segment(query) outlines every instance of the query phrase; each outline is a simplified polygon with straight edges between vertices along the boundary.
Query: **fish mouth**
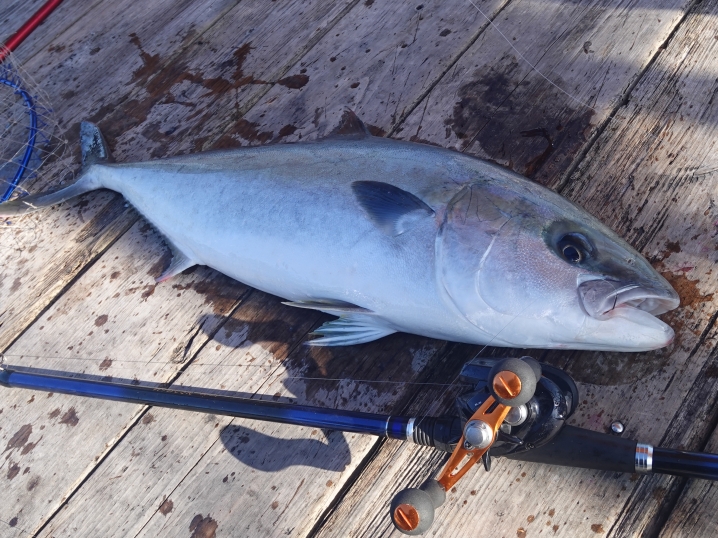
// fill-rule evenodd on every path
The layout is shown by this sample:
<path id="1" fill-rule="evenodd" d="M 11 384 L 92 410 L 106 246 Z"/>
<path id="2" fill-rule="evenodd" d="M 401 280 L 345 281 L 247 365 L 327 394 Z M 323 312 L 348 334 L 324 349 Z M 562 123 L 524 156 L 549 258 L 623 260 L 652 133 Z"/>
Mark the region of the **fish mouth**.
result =
<path id="1" fill-rule="evenodd" d="M 645 315 L 639 316 L 631 316 L 631 310 L 644 312 L 654 317 L 679 307 L 679 296 L 667 282 L 651 282 L 647 284 L 633 283 L 626 283 L 606 278 L 593 277 L 578 282 L 578 293 L 582 307 L 590 317 L 600 320 L 607 320 L 619 314 L 623 317 L 645 318 Z"/>

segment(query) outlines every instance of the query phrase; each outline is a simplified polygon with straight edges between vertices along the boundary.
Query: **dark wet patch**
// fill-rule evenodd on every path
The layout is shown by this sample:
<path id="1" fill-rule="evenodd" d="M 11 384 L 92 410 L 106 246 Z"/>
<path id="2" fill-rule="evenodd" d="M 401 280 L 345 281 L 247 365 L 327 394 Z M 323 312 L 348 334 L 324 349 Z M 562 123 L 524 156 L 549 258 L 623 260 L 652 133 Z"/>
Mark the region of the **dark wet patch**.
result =
<path id="1" fill-rule="evenodd" d="M 10 439 L 7 444 L 5 449 L 3 452 L 10 450 L 23 447 L 27 443 L 32 432 L 32 424 L 26 424 L 21 427 Z"/>
<path id="2" fill-rule="evenodd" d="M 204 295 L 204 300 L 205 304 L 211 305 L 215 314 L 225 315 L 246 291 L 246 286 L 231 278 L 217 273 L 216 277 L 198 281 L 193 284 L 194 290 L 198 293 Z"/>
<path id="3" fill-rule="evenodd" d="M 150 296 L 152 296 L 155 290 L 156 286 L 155 284 L 150 284 L 152 285 L 145 285 L 144 290 L 141 295 L 141 299 L 146 301 Z"/>
<path id="4" fill-rule="evenodd" d="M 596 533 L 597 534 L 603 534 L 606 532 L 601 524 L 592 524 L 591 527 L 592 532 Z"/>
<path id="5" fill-rule="evenodd" d="M 65 424 L 72 427 L 76 426 L 79 422 L 79 418 L 74 407 L 71 407 L 62 417 L 60 421 L 61 424 Z"/>
<path id="6" fill-rule="evenodd" d="M 21 279 L 20 278 L 16 278 L 10 288 L 10 293 L 12 293 L 16 291 L 21 287 L 22 283 Z"/>
<path id="7" fill-rule="evenodd" d="M 463 143 L 464 149 L 475 141 L 490 159 L 506 164 L 514 170 L 546 184 L 565 166 L 586 141 L 594 111 L 575 103 L 553 86 L 540 79 L 528 80 L 524 77 L 517 61 L 513 56 L 507 55 L 486 73 L 478 69 L 474 74 L 475 78 L 459 88 L 452 117 L 444 122 Z M 561 80 L 554 80 L 560 88 L 563 84 Z M 527 137 L 521 133 L 539 133 Z M 536 96 L 542 96 L 539 103 Z"/>
<path id="8" fill-rule="evenodd" d="M 169 247 L 163 251 L 161 256 L 152 266 L 147 273 L 147 275 L 157 279 L 169 266 L 172 260 L 172 253 Z"/>
<path id="9" fill-rule="evenodd" d="M 704 294 L 698 288 L 699 280 L 689 280 L 685 274 L 675 274 L 671 272 L 661 272 L 661 275 L 665 278 L 678 294 L 680 298 L 680 308 L 693 307 L 701 303 L 712 301 L 714 293 Z"/>
<path id="10" fill-rule="evenodd" d="M 118 271 L 113 271 L 110 276 L 110 280 L 114 280 L 118 278 L 119 277 L 121 273 Z"/>
<path id="11" fill-rule="evenodd" d="M 19 474 L 20 468 L 19 464 L 16 463 L 11 460 L 10 460 L 8 469 L 7 474 L 6 476 L 8 480 L 12 480 L 13 479 Z"/>
<path id="12" fill-rule="evenodd" d="M 61 412 L 60 408 L 56 408 L 48 414 L 49 419 L 53 419 L 59 416 Z"/>
<path id="13" fill-rule="evenodd" d="M 669 364 L 671 356 L 670 351 L 674 348 L 670 347 L 643 353 L 626 353 L 595 351 L 580 351 L 570 352 L 570 361 L 565 369 L 576 381 L 604 386 L 612 386 L 633 383 L 650 375 L 663 368 Z"/>
<path id="14" fill-rule="evenodd" d="M 21 451 L 21 455 L 25 455 L 33 450 L 39 443 L 42 439 L 42 436 L 37 442 L 31 443 L 29 442 L 25 444 Z"/>
<path id="15" fill-rule="evenodd" d="M 33 476 L 29 481 L 27 485 L 27 491 L 31 491 L 37 487 L 38 484 L 39 486 L 40 481 L 40 477 L 38 476 Z"/>
<path id="16" fill-rule="evenodd" d="M 158 509 L 161 514 L 165 516 L 169 514 L 173 509 L 173 501 L 170 499 L 166 499 L 159 507 L 159 509 Z"/>
<path id="17" fill-rule="evenodd" d="M 386 131 L 382 128 L 374 125 L 369 124 L 365 124 L 370 133 L 374 136 L 380 137 L 384 137 L 386 135 Z"/>
<path id="18" fill-rule="evenodd" d="M 104 314 L 97 317 L 94 323 L 97 327 L 100 327 L 104 325 L 108 320 L 108 315 Z"/>
<path id="19" fill-rule="evenodd" d="M 234 124 L 232 128 L 221 137 L 212 145 L 212 149 L 229 149 L 243 145 L 234 137 L 238 137 L 249 142 L 258 142 L 262 144 L 272 140 L 273 136 L 273 131 L 261 131 L 259 128 L 259 123 L 251 122 L 244 119 L 240 119 Z"/>
<path id="20" fill-rule="evenodd" d="M 284 86 L 291 89 L 299 89 L 303 87 L 307 84 L 309 80 L 309 76 L 302 74 L 294 75 L 283 78 L 277 81 L 277 84 Z"/>
<path id="21" fill-rule="evenodd" d="M 533 137 L 539 137 L 544 138 L 547 142 L 547 147 L 543 152 L 532 159 L 527 163 L 523 173 L 528 177 L 533 177 L 536 173 L 546 162 L 553 152 L 554 148 L 551 138 L 545 128 L 540 128 L 520 132 L 521 136 L 526 138 Z"/>
<path id="22" fill-rule="evenodd" d="M 289 124 L 284 126 L 279 130 L 278 137 L 280 138 L 292 135 L 297 129 L 297 127 Z"/>
<path id="23" fill-rule="evenodd" d="M 102 371 L 109 369 L 112 364 L 112 360 L 108 358 L 105 358 L 99 365 L 99 370 Z"/>
<path id="24" fill-rule="evenodd" d="M 143 416 L 141 422 L 144 426 L 145 425 L 151 424 L 155 420 L 153 415 L 150 413 L 148 413 Z"/>
<path id="25" fill-rule="evenodd" d="M 215 538 L 218 524 L 215 520 L 211 518 L 211 515 L 207 515 L 207 517 L 203 517 L 202 514 L 197 514 L 192 520 L 189 527 L 190 532 L 192 533 L 190 538 Z"/>
<path id="26" fill-rule="evenodd" d="M 652 497 L 653 497 L 655 501 L 660 503 L 664 498 L 667 492 L 666 488 L 664 487 L 657 487 L 653 489 L 652 493 Z"/>
<path id="27" fill-rule="evenodd" d="M 8 523 L 8 524 L 10 527 L 14 527 L 17 525 L 18 521 L 18 517 L 13 517 Z"/>
<path id="28" fill-rule="evenodd" d="M 445 29 L 441 31 L 439 35 L 442 37 L 444 37 L 448 36 L 451 32 L 451 30 L 449 29 Z"/>
<path id="29" fill-rule="evenodd" d="M 135 32 L 130 35 L 130 42 L 136 46 L 139 50 L 143 65 L 133 72 L 133 77 L 131 82 L 136 82 L 143 78 L 146 81 L 148 77 L 157 72 L 160 65 L 160 58 L 159 54 L 151 55 L 144 51 L 139 38 Z"/>

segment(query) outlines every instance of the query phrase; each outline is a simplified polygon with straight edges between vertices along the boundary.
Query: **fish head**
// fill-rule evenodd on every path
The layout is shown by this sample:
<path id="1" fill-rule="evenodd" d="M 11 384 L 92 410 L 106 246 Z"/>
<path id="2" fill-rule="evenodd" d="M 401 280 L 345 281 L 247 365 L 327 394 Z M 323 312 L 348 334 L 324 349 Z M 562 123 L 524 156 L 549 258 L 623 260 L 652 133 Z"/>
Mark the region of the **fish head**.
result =
<path id="1" fill-rule="evenodd" d="M 511 182 L 482 182 L 464 187 L 447 206 L 437 239 L 438 276 L 453 304 L 482 334 L 479 340 L 508 346 L 627 351 L 642 351 L 664 347 L 672 341 L 674 334 L 671 328 L 656 317 L 679 306 L 679 297 L 667 281 L 632 247 L 596 218 L 555 193 L 522 179 Z"/>

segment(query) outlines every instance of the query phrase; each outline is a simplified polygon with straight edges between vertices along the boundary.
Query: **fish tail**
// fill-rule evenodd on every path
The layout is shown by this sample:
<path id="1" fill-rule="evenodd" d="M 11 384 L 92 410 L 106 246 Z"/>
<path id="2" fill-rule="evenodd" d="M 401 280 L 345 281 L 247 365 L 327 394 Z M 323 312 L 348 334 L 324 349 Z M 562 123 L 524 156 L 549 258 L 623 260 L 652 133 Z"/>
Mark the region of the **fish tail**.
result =
<path id="1" fill-rule="evenodd" d="M 95 190 L 100 187 L 92 174 L 85 172 L 76 181 L 69 185 L 50 191 L 34 195 L 23 197 L 0 204 L 0 217 L 9 217 L 22 215 L 34 212 L 43 208 L 58 204 L 75 197 L 90 191 Z"/>
<path id="2" fill-rule="evenodd" d="M 94 171 L 97 167 L 93 168 L 93 164 L 104 164 L 113 162 L 105 140 L 97 126 L 88 122 L 82 122 L 80 136 L 83 170 L 79 178 L 69 185 L 43 193 L 20 198 L 0 204 L 0 217 L 8 217 L 17 216 L 33 212 L 43 208 L 58 204 L 85 193 L 102 187 Z"/>

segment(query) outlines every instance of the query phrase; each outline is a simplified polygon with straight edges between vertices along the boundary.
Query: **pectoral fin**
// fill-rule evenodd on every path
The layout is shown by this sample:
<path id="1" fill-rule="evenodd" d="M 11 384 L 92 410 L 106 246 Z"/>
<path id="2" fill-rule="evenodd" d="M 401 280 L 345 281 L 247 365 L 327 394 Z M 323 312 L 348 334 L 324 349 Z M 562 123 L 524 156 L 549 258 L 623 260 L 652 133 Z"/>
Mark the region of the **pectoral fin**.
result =
<path id="1" fill-rule="evenodd" d="M 396 236 L 405 232 L 423 220 L 434 217 L 434 210 L 415 195 L 388 183 L 372 181 L 354 181 L 351 186 L 357 200 L 374 223 L 387 235 Z"/>

